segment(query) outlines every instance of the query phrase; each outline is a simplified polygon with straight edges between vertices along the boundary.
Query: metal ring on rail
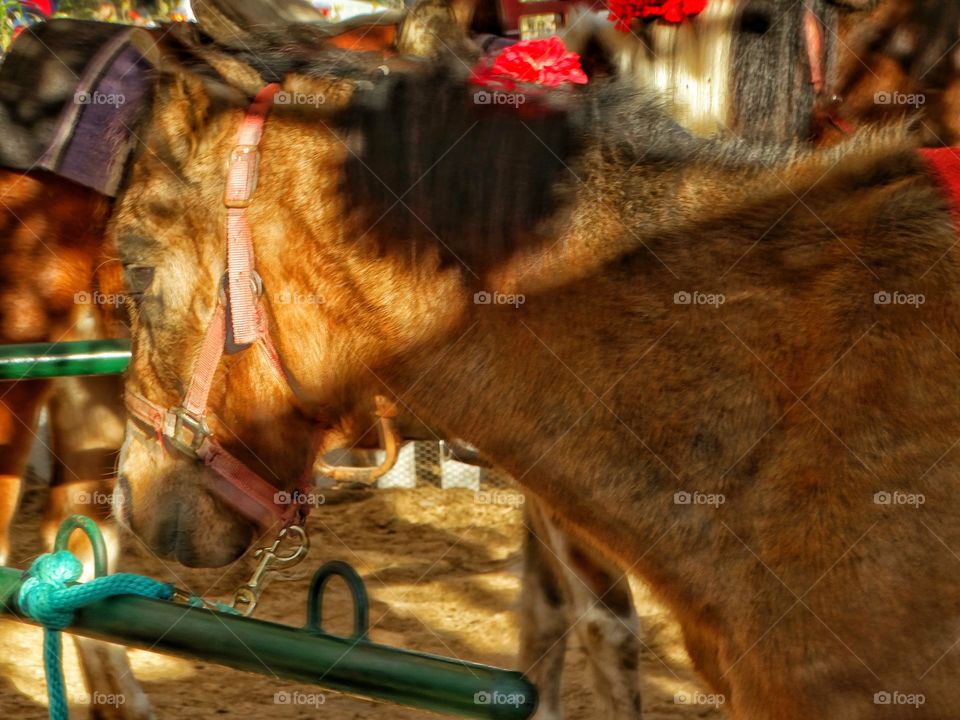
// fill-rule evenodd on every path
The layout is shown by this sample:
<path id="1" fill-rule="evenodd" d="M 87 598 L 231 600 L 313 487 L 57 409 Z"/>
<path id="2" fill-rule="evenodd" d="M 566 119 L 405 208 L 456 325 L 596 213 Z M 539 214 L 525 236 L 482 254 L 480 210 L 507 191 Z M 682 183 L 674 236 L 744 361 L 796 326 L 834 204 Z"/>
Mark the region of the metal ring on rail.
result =
<path id="1" fill-rule="evenodd" d="M 369 625 L 369 600 L 363 580 L 352 566 L 342 560 L 326 562 L 313 576 L 308 597 L 306 631 L 327 633 L 322 626 L 322 618 L 323 596 L 327 585 L 333 577 L 338 576 L 343 579 L 351 593 L 353 600 L 354 622 L 353 632 L 347 637 L 357 640 L 367 640 Z"/>
<path id="2" fill-rule="evenodd" d="M 89 517 L 78 514 L 74 514 L 65 519 L 58 529 L 53 548 L 54 552 L 68 549 L 69 538 L 74 531 L 79 530 L 86 535 L 92 547 L 94 558 L 94 577 L 106 576 L 108 568 L 106 546 L 102 534 L 94 521 Z"/>

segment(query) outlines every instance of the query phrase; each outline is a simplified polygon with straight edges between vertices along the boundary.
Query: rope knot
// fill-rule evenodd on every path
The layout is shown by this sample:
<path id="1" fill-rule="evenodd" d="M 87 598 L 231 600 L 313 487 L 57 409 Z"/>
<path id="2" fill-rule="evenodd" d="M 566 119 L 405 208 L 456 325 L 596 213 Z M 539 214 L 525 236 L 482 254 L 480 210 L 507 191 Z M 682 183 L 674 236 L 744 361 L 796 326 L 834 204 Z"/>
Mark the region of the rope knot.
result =
<path id="1" fill-rule="evenodd" d="M 73 607 L 64 607 L 62 601 L 64 595 L 81 577 L 83 570 L 83 564 L 68 550 L 40 555 L 34 562 L 24 579 L 18 595 L 18 603 L 24 612 L 48 628 L 59 630 L 69 625 L 73 618 Z"/>

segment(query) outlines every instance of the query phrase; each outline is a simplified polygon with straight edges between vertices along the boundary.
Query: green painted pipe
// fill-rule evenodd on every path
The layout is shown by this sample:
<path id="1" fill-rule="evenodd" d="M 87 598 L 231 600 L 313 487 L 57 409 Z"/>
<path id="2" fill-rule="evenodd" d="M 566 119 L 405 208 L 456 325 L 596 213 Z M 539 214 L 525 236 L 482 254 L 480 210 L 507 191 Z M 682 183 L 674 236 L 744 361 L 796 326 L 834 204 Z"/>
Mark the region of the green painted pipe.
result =
<path id="1" fill-rule="evenodd" d="M 10 345 L 0 345 L 0 380 L 16 380 L 84 375 L 106 375 L 122 373 L 127 367 L 131 357 L 129 341 L 117 339 L 52 343 L 41 343 Z"/>
<path id="2" fill-rule="evenodd" d="M 92 604 L 78 611 L 69 632 L 120 644 L 210 662 L 241 670 L 311 684 L 354 695 L 462 717 L 496 720 L 519 720 L 531 717 L 536 708 L 536 690 L 520 673 L 376 644 L 371 642 L 246 618 L 180 604 L 122 595 Z M 23 572 L 0 567 L 0 611 L 18 614 L 15 600 Z"/>

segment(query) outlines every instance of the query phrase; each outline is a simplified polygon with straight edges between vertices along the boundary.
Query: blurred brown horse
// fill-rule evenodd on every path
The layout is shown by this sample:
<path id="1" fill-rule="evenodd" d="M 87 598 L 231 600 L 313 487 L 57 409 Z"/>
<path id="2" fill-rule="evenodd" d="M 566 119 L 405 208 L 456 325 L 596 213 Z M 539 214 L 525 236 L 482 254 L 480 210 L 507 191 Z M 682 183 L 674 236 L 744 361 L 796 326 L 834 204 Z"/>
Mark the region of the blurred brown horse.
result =
<path id="1" fill-rule="evenodd" d="M 0 265 L 0 344 L 62 341 L 126 336 L 121 270 L 114 249 L 103 240 L 112 203 L 97 193 L 48 173 L 22 173 L 0 170 L 0 243 L 4 260 Z M 0 565 L 10 560 L 10 528 L 22 489 L 22 480 L 31 446 L 37 438 L 40 407 L 47 405 L 53 469 L 40 528 L 46 547 L 50 548 L 62 519 L 79 512 L 96 520 L 107 541 L 110 565 L 115 565 L 119 548 L 114 528 L 108 520 L 115 473 L 116 458 L 124 427 L 119 377 L 80 377 L 0 383 Z M 124 649 L 87 639 L 75 638 L 93 717 L 144 718 L 152 716 L 149 702 L 135 682 Z M 71 549 L 89 561 L 88 543 L 78 536 L 71 539 Z M 111 697 L 123 697 L 123 705 L 109 704 Z"/>

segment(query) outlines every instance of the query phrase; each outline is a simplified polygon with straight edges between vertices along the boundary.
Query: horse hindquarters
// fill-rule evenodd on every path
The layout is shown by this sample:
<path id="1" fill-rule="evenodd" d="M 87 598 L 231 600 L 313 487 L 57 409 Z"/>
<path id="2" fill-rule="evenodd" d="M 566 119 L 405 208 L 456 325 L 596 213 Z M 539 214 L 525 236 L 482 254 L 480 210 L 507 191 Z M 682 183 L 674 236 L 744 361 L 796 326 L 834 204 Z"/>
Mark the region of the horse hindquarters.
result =
<path id="1" fill-rule="evenodd" d="M 584 546 L 561 530 L 542 506 L 529 498 L 526 506 L 521 631 L 521 667 L 536 684 L 541 695 L 537 720 L 552 720 L 562 717 L 561 682 L 567 635 L 572 629 L 580 639 L 589 662 L 595 686 L 598 716 L 614 720 L 641 717 L 641 699 L 637 674 L 639 659 L 639 621 L 634 608 L 626 575 L 595 551 Z"/>

